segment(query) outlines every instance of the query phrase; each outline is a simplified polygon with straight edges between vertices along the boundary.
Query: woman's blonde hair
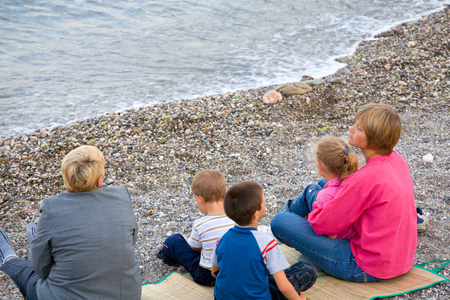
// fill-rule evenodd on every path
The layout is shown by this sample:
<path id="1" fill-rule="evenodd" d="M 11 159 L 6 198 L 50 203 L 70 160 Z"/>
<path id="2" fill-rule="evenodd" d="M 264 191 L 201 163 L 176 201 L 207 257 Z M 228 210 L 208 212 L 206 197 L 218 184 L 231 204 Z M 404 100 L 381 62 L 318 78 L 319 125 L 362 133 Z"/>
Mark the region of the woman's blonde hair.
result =
<path id="1" fill-rule="evenodd" d="M 314 152 L 316 156 L 317 161 L 321 163 L 329 172 L 331 172 L 337 176 L 342 180 L 351 174 L 358 170 L 358 160 L 355 154 L 351 153 L 348 146 L 346 142 L 339 138 L 332 136 L 325 136 L 319 140 L 315 147 Z"/>
<path id="2" fill-rule="evenodd" d="M 361 107 L 357 112 L 354 119 L 358 120 L 364 131 L 367 139 L 367 145 L 368 149 L 375 150 L 378 155 L 389 155 L 391 154 L 401 135 L 402 127 L 400 118 L 396 110 L 392 107 L 388 105 L 379 103 L 370 103 Z"/>
<path id="3" fill-rule="evenodd" d="M 99 149 L 93 146 L 81 146 L 69 152 L 64 158 L 61 165 L 64 183 L 68 191 L 76 193 L 83 192 L 92 191 L 97 189 L 97 182 L 100 177 L 104 175 L 104 163 L 105 161 L 103 156 Z"/>

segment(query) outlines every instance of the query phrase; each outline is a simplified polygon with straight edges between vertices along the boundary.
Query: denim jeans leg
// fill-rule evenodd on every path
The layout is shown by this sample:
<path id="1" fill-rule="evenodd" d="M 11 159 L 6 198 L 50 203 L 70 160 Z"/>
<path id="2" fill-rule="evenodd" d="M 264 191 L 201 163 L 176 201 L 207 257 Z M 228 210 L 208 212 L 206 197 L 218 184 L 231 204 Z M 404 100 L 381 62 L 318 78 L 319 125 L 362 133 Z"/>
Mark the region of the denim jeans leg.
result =
<path id="1" fill-rule="evenodd" d="M 163 243 L 167 246 L 167 250 L 163 253 L 167 258 L 178 263 L 184 267 L 192 276 L 194 281 L 200 284 L 205 285 L 214 285 L 215 281 L 214 276 L 213 278 L 209 269 L 204 268 L 199 265 L 201 253 L 194 250 L 190 246 L 182 235 L 178 234 L 174 234 L 166 239 L 167 240 Z"/>
<path id="2" fill-rule="evenodd" d="M 0 268 L 0 270 L 7 274 L 15 283 L 23 295 L 29 300 L 37 300 L 36 284 L 40 277 L 33 270 L 29 261 L 25 261 L 18 258 L 13 258 L 3 264 Z"/>
<path id="3" fill-rule="evenodd" d="M 319 181 L 319 184 L 310 184 L 303 190 L 301 194 L 294 199 L 293 200 L 289 199 L 284 207 L 283 211 L 287 212 L 291 212 L 296 214 L 302 217 L 306 217 L 312 210 L 312 206 L 317 197 L 317 193 L 324 187 L 320 185 L 321 181 Z"/>
<path id="4" fill-rule="evenodd" d="M 271 224 L 271 228 L 274 235 L 278 240 L 289 246 L 294 248 L 305 256 L 320 269 L 329 274 L 335 277 L 350 281 L 359 282 L 365 282 L 378 281 L 381 280 L 364 272 L 357 264 L 351 250 L 349 240 L 345 239 L 332 239 L 324 235 L 317 235 L 308 221 L 294 213 L 282 212 L 273 217 Z"/>
<path id="5" fill-rule="evenodd" d="M 324 178 L 323 178 L 318 182 L 318 186 L 319 185 L 323 188 L 327 182 L 328 181 Z"/>
<path id="6" fill-rule="evenodd" d="M 294 264 L 289 268 L 284 271 L 288 279 L 295 288 L 297 292 L 302 292 L 307 290 L 312 287 L 316 280 L 317 276 L 315 269 L 310 263 L 302 261 Z M 272 275 L 269 275 L 269 286 L 271 295 L 273 300 L 283 300 L 287 299 L 281 292 L 278 287 L 275 280 Z"/>

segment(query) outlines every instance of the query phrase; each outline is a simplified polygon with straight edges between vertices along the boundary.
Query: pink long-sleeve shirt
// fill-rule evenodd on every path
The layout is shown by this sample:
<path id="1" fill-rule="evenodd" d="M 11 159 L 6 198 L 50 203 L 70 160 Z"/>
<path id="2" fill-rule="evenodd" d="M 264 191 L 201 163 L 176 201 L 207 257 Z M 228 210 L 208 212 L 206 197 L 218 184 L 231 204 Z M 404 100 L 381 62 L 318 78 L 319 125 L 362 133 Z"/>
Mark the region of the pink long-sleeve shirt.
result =
<path id="1" fill-rule="evenodd" d="M 366 165 L 356 172 L 347 177 L 341 184 L 335 197 L 310 213 L 308 219 L 316 233 L 320 235 L 325 234 L 332 237 L 353 224 L 356 233 L 349 239 L 352 252 L 358 265 L 362 270 L 371 275 L 383 279 L 391 278 L 405 273 L 412 267 L 414 260 L 414 254 L 417 244 L 417 215 L 414 201 L 413 184 L 407 164 L 401 156 L 395 151 L 387 156 L 377 156 L 369 160 Z"/>
<path id="2" fill-rule="evenodd" d="M 312 206 L 313 211 L 322 208 L 327 201 L 333 200 L 335 196 L 342 181 L 338 176 L 327 181 L 325 185 L 322 190 L 317 193 L 317 197 Z M 336 238 L 343 238 L 348 239 L 354 235 L 355 231 L 353 225 L 351 225 L 336 235 Z"/>

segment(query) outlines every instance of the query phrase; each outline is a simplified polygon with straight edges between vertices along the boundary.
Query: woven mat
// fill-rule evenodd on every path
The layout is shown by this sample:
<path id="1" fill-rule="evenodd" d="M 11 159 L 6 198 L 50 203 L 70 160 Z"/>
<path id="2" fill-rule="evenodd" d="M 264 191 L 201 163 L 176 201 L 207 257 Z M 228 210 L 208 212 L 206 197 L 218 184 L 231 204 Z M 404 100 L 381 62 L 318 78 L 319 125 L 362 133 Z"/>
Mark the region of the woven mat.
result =
<path id="1" fill-rule="evenodd" d="M 430 271 L 422 266 L 426 264 L 416 265 L 407 273 L 398 277 L 380 282 L 372 283 L 358 283 L 341 280 L 333 277 L 322 272 L 319 272 L 317 280 L 313 287 L 304 293 L 309 300 L 338 299 L 343 299 L 347 300 L 356 299 L 371 299 L 405 294 L 413 291 L 425 288 L 444 281 L 450 281 L 449 279 L 436 273 L 445 266 L 450 263 L 447 261 L 434 261 L 428 263 L 438 263 L 443 266 Z M 214 299 L 214 294 L 213 287 L 208 287 L 199 285 L 193 282 L 191 276 L 187 273 L 181 274 L 173 271 L 159 282 L 155 283 L 146 284 L 142 286 L 142 300 L 173 299 L 184 299 L 189 300 Z M 295 250 L 285 245 L 280 245 L 283 252 L 290 265 L 296 262 L 300 253 Z"/>

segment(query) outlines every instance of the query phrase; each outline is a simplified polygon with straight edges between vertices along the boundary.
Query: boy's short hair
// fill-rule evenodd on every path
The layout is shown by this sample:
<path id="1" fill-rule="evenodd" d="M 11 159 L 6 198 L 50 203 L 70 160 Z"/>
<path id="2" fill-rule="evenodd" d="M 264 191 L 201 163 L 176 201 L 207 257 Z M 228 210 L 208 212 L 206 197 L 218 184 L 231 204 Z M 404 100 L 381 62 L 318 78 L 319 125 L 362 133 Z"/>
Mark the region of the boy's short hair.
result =
<path id="1" fill-rule="evenodd" d="M 400 117 L 395 109 L 388 105 L 380 103 L 370 103 L 361 107 L 356 113 L 355 117 L 360 123 L 366 135 L 368 149 L 374 150 L 381 155 L 387 155 L 391 154 L 400 137 L 402 128 Z"/>
<path id="2" fill-rule="evenodd" d="M 104 157 L 98 148 L 94 146 L 86 146 L 81 146 L 69 152 L 62 161 L 61 167 L 65 186 L 69 192 L 73 192 L 75 193 L 91 191 L 97 189 L 97 179 L 104 175 Z"/>
<path id="3" fill-rule="evenodd" d="M 253 215 L 256 211 L 260 210 L 263 199 L 263 189 L 259 184 L 253 181 L 246 181 L 236 184 L 229 188 L 229 189 L 225 195 L 224 202 L 224 209 L 227 216 L 241 226 L 245 226 L 251 224 Z"/>
<path id="4" fill-rule="evenodd" d="M 226 192 L 226 186 L 224 178 L 222 174 L 217 170 L 211 169 L 207 169 L 199 172 L 195 175 L 192 182 L 191 189 L 194 195 L 201 196 L 205 202 L 218 201 L 223 200 L 224 196 Z"/>

